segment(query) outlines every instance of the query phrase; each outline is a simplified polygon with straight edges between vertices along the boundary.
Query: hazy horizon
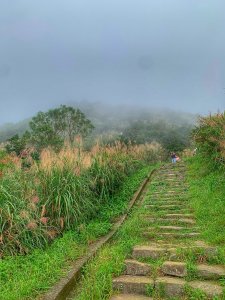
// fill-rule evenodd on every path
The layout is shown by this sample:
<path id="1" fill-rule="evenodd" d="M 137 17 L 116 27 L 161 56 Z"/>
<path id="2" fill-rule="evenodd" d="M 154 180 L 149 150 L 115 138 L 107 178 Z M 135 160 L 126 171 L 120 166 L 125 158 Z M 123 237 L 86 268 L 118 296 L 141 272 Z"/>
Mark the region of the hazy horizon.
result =
<path id="1" fill-rule="evenodd" d="M 177 111 L 205 114 L 225 110 L 225 45 L 224 36 L 225 20 L 224 16 L 225 2 L 221 0 L 206 0 L 197 2 L 193 0 L 171 0 L 167 1 L 159 0 L 123 0 L 97 0 L 93 1 L 83 0 L 72 1 L 16 0 L 12 1 L 1 0 L 0 23 L 1 46 L 0 53 L 0 124 L 19 121 L 32 116 L 36 113 L 59 105 L 82 101 L 97 102 L 119 105 L 162 108 L 167 108 Z"/>

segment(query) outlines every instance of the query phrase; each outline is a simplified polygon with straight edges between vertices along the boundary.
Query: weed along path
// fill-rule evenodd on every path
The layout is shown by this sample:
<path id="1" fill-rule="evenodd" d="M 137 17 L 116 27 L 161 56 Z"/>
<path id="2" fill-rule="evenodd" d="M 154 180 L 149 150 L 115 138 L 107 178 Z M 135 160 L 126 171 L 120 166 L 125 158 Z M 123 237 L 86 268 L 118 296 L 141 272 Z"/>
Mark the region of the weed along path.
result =
<path id="1" fill-rule="evenodd" d="M 168 164 L 157 171 L 150 186 L 143 200 L 143 204 L 138 213 L 139 224 L 140 226 L 136 245 L 133 241 L 132 252 L 126 256 L 123 262 L 123 267 L 117 272 L 119 276 L 112 278 L 111 294 L 108 298 L 101 296 L 98 298 L 97 294 L 92 298 L 88 296 L 87 299 L 135 300 L 160 299 L 225 299 L 223 287 L 220 283 L 225 278 L 225 267 L 218 264 L 218 250 L 214 247 L 210 246 L 201 240 L 201 234 L 200 230 L 196 225 L 192 210 L 189 206 L 187 188 L 185 181 L 185 165 L 179 164 L 172 166 Z M 77 299 L 85 299 L 78 295 Z"/>

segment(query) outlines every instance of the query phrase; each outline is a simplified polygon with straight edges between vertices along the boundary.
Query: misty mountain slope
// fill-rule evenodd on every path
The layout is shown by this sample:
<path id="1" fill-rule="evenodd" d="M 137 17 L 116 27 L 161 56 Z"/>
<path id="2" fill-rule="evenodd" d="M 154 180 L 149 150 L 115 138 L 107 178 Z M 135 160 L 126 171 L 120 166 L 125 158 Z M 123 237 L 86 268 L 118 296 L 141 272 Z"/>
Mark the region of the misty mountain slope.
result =
<path id="1" fill-rule="evenodd" d="M 142 124 L 147 124 L 147 127 L 154 123 L 163 123 L 165 128 L 165 124 L 188 127 L 192 126 L 196 123 L 197 116 L 190 113 L 171 111 L 173 110 L 146 108 L 142 107 L 121 105 L 119 106 L 103 104 L 99 102 L 97 103 L 79 102 L 81 103 L 69 103 L 69 105 L 80 108 L 91 121 L 95 127 L 93 134 L 93 136 L 112 133 L 114 135 L 118 134 L 133 126 L 135 122 L 142 122 Z M 10 123 L 0 126 L 0 142 L 3 142 L 10 138 L 16 134 L 22 135 L 29 127 L 30 118 L 17 123 Z"/>
<path id="2" fill-rule="evenodd" d="M 0 142 L 3 142 L 7 140 L 16 134 L 22 135 L 29 127 L 29 123 L 30 119 L 26 119 L 17 123 L 8 123 L 1 126 L 0 127 Z"/>

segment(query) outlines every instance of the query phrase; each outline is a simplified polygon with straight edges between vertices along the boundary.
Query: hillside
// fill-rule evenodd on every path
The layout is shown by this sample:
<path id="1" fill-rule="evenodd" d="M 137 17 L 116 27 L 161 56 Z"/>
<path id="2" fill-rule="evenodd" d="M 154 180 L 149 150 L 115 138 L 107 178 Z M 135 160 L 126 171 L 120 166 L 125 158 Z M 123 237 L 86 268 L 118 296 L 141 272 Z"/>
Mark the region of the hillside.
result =
<path id="1" fill-rule="evenodd" d="M 197 116 L 193 114 L 189 113 L 178 112 L 170 110 L 162 109 L 141 108 L 133 106 L 125 106 L 127 105 L 116 106 L 99 103 L 80 102 L 75 104 L 70 102 L 69 105 L 80 108 L 85 114 L 92 122 L 95 127 L 94 136 L 101 134 L 106 134 L 111 133 L 114 135 L 120 134 L 123 131 L 131 126 L 136 122 L 149 123 L 158 123 L 162 122 L 165 124 L 169 124 L 179 126 L 192 126 L 196 122 Z M 0 142 L 3 142 L 10 138 L 16 134 L 22 135 L 29 127 L 30 117 L 17 123 L 8 123 L 0 126 Z"/>

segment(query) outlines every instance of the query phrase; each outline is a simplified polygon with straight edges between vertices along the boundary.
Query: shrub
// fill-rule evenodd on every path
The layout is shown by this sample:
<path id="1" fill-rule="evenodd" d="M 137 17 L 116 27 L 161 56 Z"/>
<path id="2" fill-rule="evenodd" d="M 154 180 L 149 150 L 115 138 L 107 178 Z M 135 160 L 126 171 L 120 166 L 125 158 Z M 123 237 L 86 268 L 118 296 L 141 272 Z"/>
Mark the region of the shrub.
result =
<path id="1" fill-rule="evenodd" d="M 91 152 L 86 152 L 82 151 L 81 147 L 75 148 L 66 147 L 57 154 L 50 150 L 45 150 L 41 153 L 39 163 L 32 162 L 29 168 L 25 168 L 22 157 L 20 160 L 20 167 L 18 164 L 9 168 L 0 181 L 0 256 L 8 254 L 26 253 L 35 248 L 43 248 L 50 242 L 65 231 L 77 229 L 83 223 L 88 222 L 99 213 L 102 208 L 110 203 L 115 195 L 121 187 L 127 177 L 142 167 L 146 161 L 156 162 L 160 159 L 161 151 L 160 145 L 126 146 L 120 143 L 116 143 L 113 147 L 94 147 Z"/>
<path id="2" fill-rule="evenodd" d="M 225 112 L 219 113 L 205 117 L 200 117 L 199 119 L 198 126 L 194 129 L 193 134 L 193 138 L 198 148 L 198 152 L 204 156 L 208 161 L 212 162 L 214 166 L 221 166 L 221 165 L 225 166 Z"/>

